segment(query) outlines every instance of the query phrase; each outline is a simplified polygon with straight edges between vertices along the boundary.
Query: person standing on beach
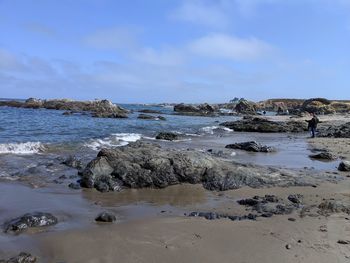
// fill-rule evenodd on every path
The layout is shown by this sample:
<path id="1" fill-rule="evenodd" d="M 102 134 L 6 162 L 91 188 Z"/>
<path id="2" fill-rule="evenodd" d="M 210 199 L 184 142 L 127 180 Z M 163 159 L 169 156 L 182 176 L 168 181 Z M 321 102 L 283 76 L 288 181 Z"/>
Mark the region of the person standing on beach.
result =
<path id="1" fill-rule="evenodd" d="M 312 119 L 310 120 L 306 120 L 307 123 L 308 121 L 308 128 L 311 132 L 312 136 L 312 138 L 315 138 L 315 134 L 317 126 L 319 122 L 319 120 L 314 112 L 313 114 L 312 112 Z"/>

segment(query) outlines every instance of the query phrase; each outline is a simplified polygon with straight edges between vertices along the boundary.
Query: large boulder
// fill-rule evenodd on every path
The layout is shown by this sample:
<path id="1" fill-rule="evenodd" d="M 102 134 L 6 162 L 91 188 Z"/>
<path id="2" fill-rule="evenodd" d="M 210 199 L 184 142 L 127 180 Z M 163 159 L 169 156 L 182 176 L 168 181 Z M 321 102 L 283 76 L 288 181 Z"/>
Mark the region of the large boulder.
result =
<path id="1" fill-rule="evenodd" d="M 248 114 L 253 115 L 257 114 L 257 110 L 256 105 L 255 103 L 244 100 L 243 100 L 239 102 L 235 107 L 236 112 L 243 114 Z"/>
<path id="2" fill-rule="evenodd" d="M 37 212 L 32 212 L 34 213 L 30 213 L 24 214 L 24 215 L 17 218 L 11 220 L 5 223 L 5 229 L 4 229 L 6 233 L 11 232 L 16 233 L 20 233 L 28 229 L 28 228 L 49 226 L 57 224 L 58 221 L 56 217 L 49 213 Z"/>
<path id="3" fill-rule="evenodd" d="M 0 263 L 32 263 L 37 262 L 37 258 L 36 257 L 31 255 L 31 254 L 24 252 L 22 252 L 18 254 L 18 255 L 7 260 L 0 260 Z"/>
<path id="4" fill-rule="evenodd" d="M 81 186 L 89 188 L 98 188 L 99 184 L 103 184 L 109 191 L 115 191 L 114 185 L 116 184 L 122 188 L 141 188 L 145 187 L 158 188 L 163 188 L 174 184 L 187 183 L 193 184 L 202 183 L 205 188 L 209 190 L 217 190 L 221 191 L 239 188 L 243 186 L 257 187 L 272 186 L 314 185 L 313 177 L 308 171 L 308 176 L 305 176 L 305 171 L 301 171 L 302 175 L 291 171 L 291 173 L 274 168 L 250 165 L 242 165 L 221 159 L 213 156 L 208 153 L 188 150 L 186 151 L 181 150 L 163 149 L 159 145 L 140 142 L 135 142 L 125 146 L 112 149 L 102 149 L 94 160 L 93 159 L 81 173 Z M 321 176 L 319 172 L 316 176 Z"/>
<path id="5" fill-rule="evenodd" d="M 303 103 L 303 104 L 301 108 L 304 111 L 306 111 L 310 113 L 323 114 L 333 114 L 335 113 L 335 109 L 332 107 L 331 103 L 332 102 L 328 100 L 323 98 L 315 98 L 307 100 Z"/>
<path id="6" fill-rule="evenodd" d="M 322 152 L 315 154 L 310 155 L 308 156 L 312 159 L 328 161 L 336 160 L 337 158 L 338 157 L 329 152 L 325 151 L 326 152 Z"/>
<path id="7" fill-rule="evenodd" d="M 275 148 L 264 145 L 261 145 L 261 144 L 255 141 L 249 141 L 251 142 L 246 142 L 231 144 L 225 146 L 225 148 L 236 149 L 248 151 L 253 152 L 273 152 Z"/>
<path id="8" fill-rule="evenodd" d="M 300 132 L 307 131 L 307 126 L 305 122 L 294 121 L 284 122 L 276 122 L 268 120 L 263 118 L 257 117 L 251 118 L 253 117 L 246 117 L 241 120 L 230 122 L 226 122 L 219 124 L 238 132 L 258 132 L 265 133 L 288 132 Z"/>

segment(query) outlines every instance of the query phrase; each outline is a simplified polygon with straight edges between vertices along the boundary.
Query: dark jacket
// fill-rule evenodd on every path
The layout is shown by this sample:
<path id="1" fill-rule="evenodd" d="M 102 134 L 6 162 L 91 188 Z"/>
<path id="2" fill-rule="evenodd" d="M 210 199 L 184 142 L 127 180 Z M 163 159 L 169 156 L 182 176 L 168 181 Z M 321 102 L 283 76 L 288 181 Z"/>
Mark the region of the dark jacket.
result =
<path id="1" fill-rule="evenodd" d="M 307 120 L 308 124 L 308 128 L 312 128 L 316 129 L 319 122 L 319 119 L 317 117 L 313 117 L 311 120 Z"/>

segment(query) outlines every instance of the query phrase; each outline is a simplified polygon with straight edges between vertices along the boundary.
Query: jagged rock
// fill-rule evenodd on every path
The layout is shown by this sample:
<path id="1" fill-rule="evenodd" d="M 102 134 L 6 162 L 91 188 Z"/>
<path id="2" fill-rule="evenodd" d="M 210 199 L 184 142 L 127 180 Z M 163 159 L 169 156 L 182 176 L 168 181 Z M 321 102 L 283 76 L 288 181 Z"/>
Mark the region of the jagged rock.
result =
<path id="1" fill-rule="evenodd" d="M 198 105 L 185 104 L 181 103 L 174 106 L 174 111 L 178 113 L 187 115 L 210 116 L 214 115 L 218 112 L 218 108 L 213 106 L 206 103 Z"/>
<path id="2" fill-rule="evenodd" d="M 242 100 L 237 104 L 235 108 L 236 112 L 243 114 L 257 115 L 257 111 L 256 104 L 255 103 L 244 100 Z"/>
<path id="3" fill-rule="evenodd" d="M 22 252 L 18 254 L 18 255 L 7 260 L 0 260 L 0 263 L 33 263 L 37 261 L 37 258 L 28 253 L 24 252 Z"/>
<path id="4" fill-rule="evenodd" d="M 288 198 L 288 200 L 295 204 L 301 204 L 303 201 L 303 195 L 299 194 L 292 194 L 294 195 L 289 195 Z"/>
<path id="5" fill-rule="evenodd" d="M 273 195 L 266 195 L 263 197 L 256 196 L 252 198 L 244 199 L 237 201 L 240 205 L 243 205 L 251 207 L 253 211 L 255 211 L 260 214 L 264 217 L 269 217 L 273 215 L 285 214 L 289 214 L 293 212 L 296 208 L 294 205 L 286 204 L 280 199 Z"/>
<path id="6" fill-rule="evenodd" d="M 187 151 L 162 148 L 158 145 L 141 142 L 135 142 L 126 146 L 110 149 L 103 149 L 98 153 L 97 157 L 90 162 L 83 171 L 80 172 L 81 178 L 81 187 L 96 188 L 103 191 L 107 190 L 107 185 L 109 191 L 119 190 L 123 188 L 141 188 L 146 187 L 159 188 L 163 188 L 171 185 L 183 183 L 189 183 L 193 184 L 202 183 L 205 188 L 209 190 L 217 190 L 221 191 L 239 188 L 243 186 L 249 186 L 254 188 L 268 186 L 315 185 L 315 180 L 308 170 L 308 176 L 305 176 L 306 171 L 292 172 L 288 172 L 282 169 L 251 165 L 243 165 L 224 160 L 213 156 L 209 153 L 187 150 Z M 332 177 L 331 180 L 339 180 L 337 177 Z M 319 172 L 316 177 L 322 176 Z M 327 180 L 330 179 L 324 175 Z"/>
<path id="7" fill-rule="evenodd" d="M 329 152 L 321 152 L 321 153 L 310 155 L 309 156 L 310 158 L 320 160 L 327 160 L 331 161 L 332 160 L 336 160 L 337 158 L 336 156 Z"/>
<path id="8" fill-rule="evenodd" d="M 302 112 L 303 111 L 306 111 L 311 113 L 322 114 L 331 114 L 335 113 L 335 109 L 332 107 L 331 103 L 332 102 L 328 100 L 323 98 L 311 98 L 313 99 L 306 100 L 301 107 Z"/>
<path id="9" fill-rule="evenodd" d="M 157 134 L 156 139 L 162 140 L 166 140 L 171 141 L 177 140 L 179 139 L 179 135 L 174 133 L 168 132 L 159 132 L 161 133 Z"/>
<path id="10" fill-rule="evenodd" d="M 225 148 L 236 149 L 237 149 L 254 152 L 273 152 L 275 148 L 264 145 L 260 145 L 262 144 L 255 142 L 257 141 L 249 141 L 251 142 L 246 142 L 231 144 L 225 146 Z"/>
<path id="11" fill-rule="evenodd" d="M 112 214 L 108 212 L 103 212 L 99 214 L 95 219 L 95 221 L 100 222 L 112 222 L 116 221 L 116 219 L 115 215 Z"/>
<path id="12" fill-rule="evenodd" d="M 343 161 L 339 164 L 338 169 L 340 171 L 345 171 L 343 172 L 350 171 L 350 161 Z"/>
<path id="13" fill-rule="evenodd" d="M 81 169 L 82 168 L 82 164 L 81 160 L 78 159 L 74 156 L 70 155 L 70 156 L 65 159 L 65 160 L 60 163 L 70 167 L 78 169 Z"/>
<path id="14" fill-rule="evenodd" d="M 325 137 L 344 138 L 350 138 L 350 122 L 336 126 L 331 126 L 326 129 L 320 129 L 318 136 L 319 137 Z"/>
<path id="15" fill-rule="evenodd" d="M 306 123 L 301 122 L 297 121 L 281 122 L 276 122 L 268 120 L 263 118 L 257 117 L 251 118 L 253 117 L 246 117 L 241 120 L 230 122 L 221 123 L 220 125 L 224 126 L 238 132 L 259 132 L 264 133 L 287 132 L 300 132 L 307 131 L 307 127 Z"/>
<path id="16" fill-rule="evenodd" d="M 34 213 L 29 213 L 25 214 L 22 216 L 11 220 L 5 223 L 5 232 L 21 233 L 29 228 L 35 227 L 39 227 L 55 225 L 58 221 L 56 217 L 49 213 L 37 212 L 32 212 Z"/>

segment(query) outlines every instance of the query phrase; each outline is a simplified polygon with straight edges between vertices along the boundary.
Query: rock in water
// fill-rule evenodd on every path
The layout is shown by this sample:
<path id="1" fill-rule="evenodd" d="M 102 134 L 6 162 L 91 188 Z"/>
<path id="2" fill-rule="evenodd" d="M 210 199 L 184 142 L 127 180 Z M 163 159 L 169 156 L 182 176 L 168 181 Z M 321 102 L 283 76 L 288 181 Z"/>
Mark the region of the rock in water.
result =
<path id="1" fill-rule="evenodd" d="M 230 122 L 221 123 L 220 125 L 224 126 L 238 132 L 257 132 L 266 133 L 289 132 L 300 132 L 307 131 L 307 126 L 305 121 L 305 123 L 297 121 L 290 121 L 285 123 L 283 122 L 276 122 L 272 121 L 259 117 L 246 117 L 241 120 Z"/>
<path id="2" fill-rule="evenodd" d="M 63 164 L 70 167 L 78 169 L 81 169 L 82 167 L 82 162 L 74 156 L 69 156 L 69 157 L 65 159 L 62 163 Z"/>
<path id="3" fill-rule="evenodd" d="M 337 159 L 338 158 L 329 152 L 322 152 L 320 153 L 312 155 L 309 155 L 310 158 L 320 160 L 329 160 L 329 161 Z"/>
<path id="4" fill-rule="evenodd" d="M 103 212 L 99 214 L 95 219 L 95 221 L 100 222 L 112 222 L 116 221 L 116 217 L 112 214 L 108 212 Z"/>
<path id="5" fill-rule="evenodd" d="M 181 103 L 174 106 L 174 111 L 178 113 L 186 115 L 205 116 L 211 116 L 215 115 L 218 111 L 218 108 L 213 106 L 206 103 L 198 105 L 194 105 L 186 104 Z"/>
<path id="6" fill-rule="evenodd" d="M 183 183 L 189 183 L 193 184 L 202 183 L 205 188 L 209 190 L 217 190 L 221 191 L 239 188 L 243 186 L 249 186 L 254 188 L 266 186 L 284 186 L 309 185 L 314 184 L 313 178 L 309 171 L 307 177 L 304 171 L 298 171 L 303 174 L 292 172 L 288 173 L 282 169 L 280 170 L 275 168 L 251 165 L 243 165 L 235 163 L 218 158 L 208 153 L 188 150 L 188 151 L 175 150 L 162 148 L 158 145 L 141 142 L 135 142 L 125 146 L 112 149 L 103 149 L 98 153 L 97 157 L 90 162 L 83 171 L 80 172 L 81 178 L 81 187 L 96 188 L 102 191 L 112 191 L 119 190 L 123 188 L 142 188 L 146 187 L 159 188 L 163 188 L 172 185 Z M 318 172 L 317 177 L 322 176 Z"/>
<path id="7" fill-rule="evenodd" d="M 179 135 L 174 133 L 168 132 L 160 132 L 156 137 L 156 139 L 163 140 L 167 140 L 172 141 L 177 140 L 179 139 Z"/>
<path id="8" fill-rule="evenodd" d="M 245 142 L 232 144 L 226 145 L 226 147 L 224 148 L 237 149 L 254 152 L 273 152 L 274 150 L 274 148 L 272 147 L 266 146 L 256 142 L 257 141 L 252 141 L 248 142 Z"/>
<path id="9" fill-rule="evenodd" d="M 29 228 L 36 227 L 40 227 L 49 226 L 57 224 L 58 221 L 56 217 L 49 213 L 38 212 L 34 212 L 32 213 L 28 213 L 20 217 L 13 219 L 6 223 L 5 224 L 5 232 L 21 233 Z"/>
<path id="10" fill-rule="evenodd" d="M 7 260 L 0 260 L 0 263 L 33 263 L 37 261 L 36 257 L 35 257 L 30 254 L 25 252 L 21 252 L 20 254 Z"/>
<path id="11" fill-rule="evenodd" d="M 347 172 L 345 171 L 350 171 L 350 161 L 343 161 L 339 164 L 338 169 L 339 171 L 343 171 Z"/>
<path id="12" fill-rule="evenodd" d="M 293 194 L 295 195 L 290 195 L 288 196 L 288 200 L 295 204 L 301 204 L 303 201 L 303 195 L 299 194 Z"/>

